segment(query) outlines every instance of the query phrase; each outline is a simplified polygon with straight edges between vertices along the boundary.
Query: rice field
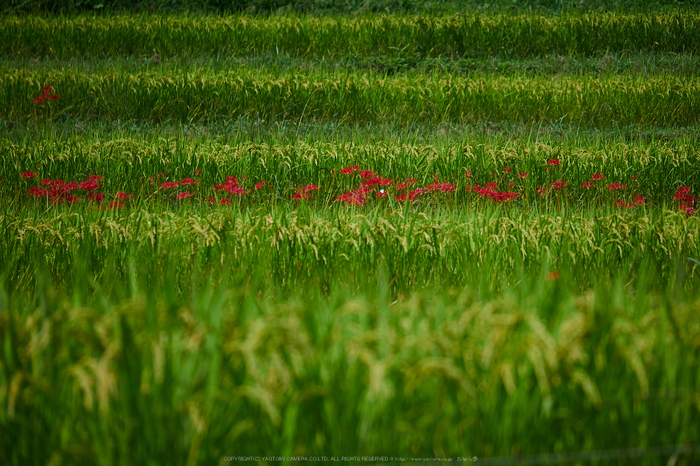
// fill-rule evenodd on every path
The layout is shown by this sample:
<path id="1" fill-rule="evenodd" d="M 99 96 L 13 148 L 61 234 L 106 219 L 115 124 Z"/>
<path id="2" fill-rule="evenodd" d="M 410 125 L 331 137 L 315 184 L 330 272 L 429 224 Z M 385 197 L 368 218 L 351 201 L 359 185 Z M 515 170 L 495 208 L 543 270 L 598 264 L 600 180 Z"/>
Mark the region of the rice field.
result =
<path id="1" fill-rule="evenodd" d="M 489 464 L 693 465 L 700 456 L 700 131 L 700 11 L 693 5 L 655 3 L 630 9 L 492 5 L 491 11 L 474 2 L 388 5 L 380 12 L 320 0 L 276 10 L 272 2 L 241 2 L 228 10 L 213 2 L 156 2 L 152 11 L 128 2 L 98 8 L 66 2 L 63 15 L 51 1 L 10 4 L 0 26 L 0 464 L 35 465 L 225 464 L 247 460 L 262 464 L 321 462 L 389 464 L 477 462 Z"/>

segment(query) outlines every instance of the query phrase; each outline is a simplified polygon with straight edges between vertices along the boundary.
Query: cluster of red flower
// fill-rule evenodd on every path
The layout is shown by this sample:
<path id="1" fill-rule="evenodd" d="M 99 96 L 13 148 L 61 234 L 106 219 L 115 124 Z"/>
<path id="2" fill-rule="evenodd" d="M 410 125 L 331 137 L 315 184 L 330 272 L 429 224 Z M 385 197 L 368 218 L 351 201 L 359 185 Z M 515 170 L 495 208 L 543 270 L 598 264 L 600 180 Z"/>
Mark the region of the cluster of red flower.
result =
<path id="1" fill-rule="evenodd" d="M 674 200 L 679 201 L 679 210 L 685 211 L 687 216 L 693 215 L 696 211 L 695 207 L 698 200 L 698 198 L 690 194 L 691 190 L 687 187 L 679 187 L 677 192 L 674 197 Z"/>
<path id="2" fill-rule="evenodd" d="M 58 100 L 62 96 L 54 94 L 54 89 L 50 86 L 46 86 L 42 88 L 43 93 L 34 99 L 34 103 L 42 103 L 49 100 Z"/>

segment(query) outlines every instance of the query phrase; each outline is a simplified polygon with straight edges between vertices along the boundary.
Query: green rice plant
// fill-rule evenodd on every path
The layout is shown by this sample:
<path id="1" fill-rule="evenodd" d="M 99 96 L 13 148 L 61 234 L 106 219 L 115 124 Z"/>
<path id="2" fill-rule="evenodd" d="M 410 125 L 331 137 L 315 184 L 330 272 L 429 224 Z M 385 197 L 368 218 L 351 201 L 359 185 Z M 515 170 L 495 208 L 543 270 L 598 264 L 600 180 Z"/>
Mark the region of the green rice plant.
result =
<path id="1" fill-rule="evenodd" d="M 90 275 L 90 251 L 83 249 L 77 256 L 79 274 L 56 288 L 48 276 L 37 273 L 36 284 L 25 291 L 3 283 L 0 305 L 0 331 L 7 343 L 0 359 L 0 423 L 4 432 L 0 452 L 4 463 L 61 463 L 122 464 L 138 462 L 215 463 L 230 455 L 330 456 L 346 450 L 361 455 L 439 456 L 469 455 L 479 457 L 577 451 L 582 447 L 601 449 L 686 443 L 697 436 L 697 370 L 697 292 L 646 289 L 644 278 L 630 285 L 623 269 L 611 283 L 573 293 L 564 282 L 531 275 L 495 295 L 482 295 L 477 288 L 429 288 L 399 297 L 388 292 L 386 279 L 364 285 L 359 293 L 338 287 L 324 295 L 308 280 L 289 295 L 277 289 L 248 284 L 232 273 L 218 283 L 196 274 L 184 289 L 173 287 L 171 263 L 126 256 L 125 280 L 114 280 L 120 258 L 114 248 L 101 277 Z M 695 458 L 690 452 L 680 460 L 691 465 Z M 148 279 L 155 267 L 160 285 Z M 87 282 L 90 293 L 74 295 Z M 563 435 L 551 436 L 552 429 L 567 430 Z M 656 457 L 639 464 L 657 464 Z"/>
<path id="2" fill-rule="evenodd" d="M 306 73 L 286 72 L 276 75 L 245 69 L 217 74 L 196 73 L 92 73 L 70 69 L 60 70 L 12 70 L 0 74 L 0 118 L 11 121 L 28 121 L 33 114 L 31 97 L 48 82 L 63 95 L 56 116 L 94 120 L 109 120 L 127 122 L 145 121 L 155 123 L 170 121 L 205 123 L 244 117 L 282 121 L 394 122 L 441 122 L 474 123 L 482 121 L 507 121 L 533 124 L 557 121 L 592 127 L 609 127 L 617 125 L 676 126 L 698 125 L 698 79 L 669 77 L 653 78 L 641 76 L 615 77 L 565 77 L 555 80 L 540 77 L 490 76 L 463 78 L 441 74 L 387 77 L 369 73 Z"/>
<path id="3" fill-rule="evenodd" d="M 542 57 L 555 53 L 559 55 L 590 56 L 603 52 L 697 53 L 700 46 L 700 20 L 696 10 L 673 10 L 633 14 L 615 13 L 584 13 L 570 12 L 555 16 L 532 14 L 488 14 L 472 13 L 449 15 L 387 15 L 347 17 L 339 16 L 322 17 L 275 15 L 269 17 L 243 16 L 148 16 L 144 15 L 15 16 L 4 16 L 0 21 L 0 43 L 6 44 L 1 53 L 4 57 L 70 58 L 80 56 L 99 57 L 146 56 L 247 56 L 272 53 L 303 57 L 338 58 L 347 55 L 405 57 Z"/>

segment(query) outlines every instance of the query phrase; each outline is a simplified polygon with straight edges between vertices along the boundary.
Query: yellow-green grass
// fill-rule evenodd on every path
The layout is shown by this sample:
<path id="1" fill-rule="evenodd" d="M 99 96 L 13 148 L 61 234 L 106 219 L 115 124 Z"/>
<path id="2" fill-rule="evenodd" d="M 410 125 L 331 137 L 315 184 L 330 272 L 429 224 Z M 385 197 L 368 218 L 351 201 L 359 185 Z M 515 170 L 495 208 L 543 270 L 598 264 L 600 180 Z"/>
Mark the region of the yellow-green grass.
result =
<path id="1" fill-rule="evenodd" d="M 7 57 L 48 57 L 67 58 L 85 56 L 96 58 L 158 55 L 162 57 L 207 55 L 221 57 L 280 53 L 303 57 L 339 58 L 348 54 L 395 56 L 416 55 L 426 57 L 512 57 L 545 56 L 552 54 L 586 56 L 606 52 L 697 53 L 700 48 L 700 17 L 696 10 L 673 10 L 630 14 L 605 12 L 579 13 L 574 11 L 552 16 L 528 13 L 431 15 L 425 14 L 414 16 L 388 15 L 348 17 L 340 16 L 323 17 L 276 15 L 265 17 L 243 15 L 227 16 L 93 15 L 71 16 L 5 16 L 0 19 L 0 43 L 5 44 L 0 55 Z"/>

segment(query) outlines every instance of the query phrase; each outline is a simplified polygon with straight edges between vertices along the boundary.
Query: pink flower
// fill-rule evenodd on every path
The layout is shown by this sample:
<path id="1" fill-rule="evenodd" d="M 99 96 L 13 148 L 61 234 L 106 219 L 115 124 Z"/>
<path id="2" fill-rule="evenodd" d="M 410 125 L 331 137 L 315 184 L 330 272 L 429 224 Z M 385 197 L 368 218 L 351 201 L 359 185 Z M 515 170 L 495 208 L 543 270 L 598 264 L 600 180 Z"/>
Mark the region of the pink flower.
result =
<path id="1" fill-rule="evenodd" d="M 466 171 L 465 172 L 465 177 L 467 178 L 471 178 L 472 174 L 472 171 L 468 170 Z"/>
<path id="2" fill-rule="evenodd" d="M 537 193 L 540 194 L 547 194 L 548 191 L 545 189 L 541 187 L 537 187 L 536 190 Z"/>

